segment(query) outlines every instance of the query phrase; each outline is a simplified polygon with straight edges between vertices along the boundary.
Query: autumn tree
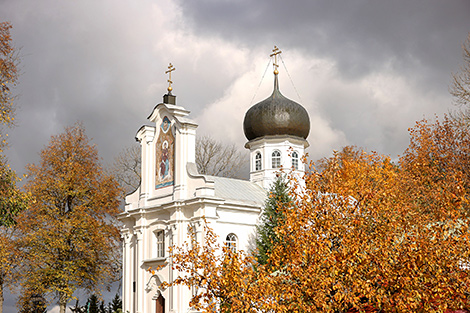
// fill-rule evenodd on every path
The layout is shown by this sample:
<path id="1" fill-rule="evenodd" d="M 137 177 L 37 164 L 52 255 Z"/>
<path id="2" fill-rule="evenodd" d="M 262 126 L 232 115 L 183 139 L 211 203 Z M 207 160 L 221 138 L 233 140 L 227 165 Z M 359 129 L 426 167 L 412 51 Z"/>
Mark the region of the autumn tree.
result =
<path id="1" fill-rule="evenodd" d="M 410 131 L 410 145 L 396 165 L 386 156 L 351 147 L 335 153 L 332 157 L 323 160 L 319 172 L 312 164 L 305 176 L 301 188 L 291 188 L 289 192 L 295 209 L 285 211 L 282 222 L 273 228 L 275 235 L 283 240 L 276 241 L 267 255 L 266 265 L 255 265 L 255 259 L 238 252 L 218 249 L 210 229 L 206 230 L 208 241 L 174 249 L 173 266 L 183 273 L 173 284 L 181 283 L 201 290 L 193 299 L 191 305 L 208 313 L 217 306 L 227 312 L 444 312 L 470 307 L 470 301 L 468 293 L 470 252 L 469 206 L 470 196 L 466 175 L 466 162 L 468 143 L 464 133 L 456 131 L 446 117 L 442 122 L 431 123 L 427 121 L 418 122 Z"/>
<path id="2" fill-rule="evenodd" d="M 460 111 L 453 115 L 456 120 L 464 121 L 467 125 L 470 118 L 470 33 L 462 47 L 463 53 L 463 57 L 464 65 L 460 69 L 460 71 L 452 75 L 452 84 L 450 88 L 450 91 L 454 99 L 455 104 L 461 107 Z"/>
<path id="3" fill-rule="evenodd" d="M 422 199 L 422 208 L 428 208 L 429 213 L 434 211 L 435 204 L 441 202 L 443 194 L 453 197 L 463 192 L 465 196 L 470 190 L 470 134 L 465 127 L 462 127 L 460 122 L 445 116 L 441 121 L 437 120 L 433 122 L 425 120 L 418 122 L 415 127 L 410 130 L 412 134 L 411 138 L 410 145 L 401 159 L 401 167 L 415 180 L 419 180 L 416 184 L 419 187 L 412 190 L 413 196 Z M 438 183 L 440 183 L 440 187 L 443 191 L 439 193 L 432 189 Z M 470 209 L 466 203 L 462 202 L 462 207 L 470 212 Z"/>
<path id="4" fill-rule="evenodd" d="M 12 89 L 16 86 L 18 79 L 18 66 L 19 60 L 17 50 L 13 45 L 10 30 L 13 27 L 7 22 L 1 22 L 0 25 L 0 100 L 0 125 L 12 126 L 14 119 L 14 96 L 12 93 Z M 6 141 L 3 138 L 3 143 Z"/>
<path id="5" fill-rule="evenodd" d="M 17 189 L 18 178 L 15 173 L 9 166 L 5 157 L 0 154 L 0 313 L 3 312 L 3 303 L 4 299 L 3 294 L 4 286 L 9 284 L 12 280 L 13 270 L 18 263 L 19 257 L 14 234 L 13 234 L 16 216 L 26 205 L 26 196 Z M 5 21 L 0 24 L 0 128 L 5 127 L 10 127 L 13 125 L 15 109 L 14 108 L 14 97 L 12 93 L 13 89 L 16 85 L 18 78 L 18 65 L 19 59 L 17 53 L 17 49 L 14 48 L 10 32 L 11 25 Z M 0 153 L 6 145 L 6 134 L 0 131 Z"/>
<path id="6" fill-rule="evenodd" d="M 279 175 L 276 179 L 271 187 L 262 213 L 260 219 L 260 223 L 256 229 L 256 248 L 255 255 L 258 263 L 262 264 L 266 264 L 273 245 L 279 242 L 279 239 L 274 230 L 281 225 L 285 210 L 291 207 L 292 200 L 289 194 L 289 189 L 285 176 Z"/>
<path id="7" fill-rule="evenodd" d="M 47 313 L 47 303 L 45 297 L 41 294 L 36 294 L 30 290 L 32 292 L 26 292 L 21 294 L 19 298 L 18 303 L 19 313 Z"/>
<path id="8" fill-rule="evenodd" d="M 203 228 L 204 238 L 202 243 L 197 243 L 191 228 L 188 235 L 189 241 L 181 247 L 170 247 L 170 252 L 173 256 L 174 268 L 181 273 L 173 282 L 164 282 L 163 288 L 176 285 L 184 285 L 196 289 L 196 294 L 189 303 L 193 309 L 205 312 L 248 312 L 256 307 L 258 300 L 254 300 L 259 293 L 256 289 L 260 286 L 255 283 L 254 258 L 241 251 L 236 251 L 226 246 L 220 246 L 217 242 L 217 236 L 204 220 Z M 155 269 L 151 269 L 152 274 L 155 274 Z"/>
<path id="9" fill-rule="evenodd" d="M 101 167 L 96 147 L 91 144 L 82 126 L 78 124 L 72 127 L 66 128 L 64 132 L 51 138 L 49 145 L 42 150 L 40 163 L 27 166 L 29 179 L 25 186 L 26 190 L 31 193 L 34 201 L 20 216 L 18 225 L 21 232 L 21 246 L 25 253 L 26 257 L 22 271 L 22 286 L 35 286 L 36 292 L 58 300 L 61 313 L 65 313 L 67 303 L 77 289 L 85 289 L 90 292 L 98 292 L 103 285 L 108 287 L 110 282 L 118 277 L 120 236 L 114 217 L 117 213 L 121 191 L 114 177 L 107 175 Z"/>
<path id="10" fill-rule="evenodd" d="M 297 209 L 289 211 L 285 224 L 289 226 L 276 230 L 287 244 L 275 246 L 270 258 L 272 263 L 289 264 L 274 281 L 283 300 L 280 306 L 288 310 L 297 309 L 301 311 L 365 310 L 373 308 L 387 312 L 439 312 L 468 306 L 468 298 L 465 287 L 468 282 L 467 268 L 463 266 L 469 259 L 468 239 L 469 235 L 467 213 L 464 209 L 468 202 L 465 190 L 459 171 L 438 178 L 433 175 L 439 172 L 438 162 L 423 163 L 412 157 L 417 148 L 432 145 L 432 141 L 427 141 L 427 132 L 422 133 L 412 128 L 412 144 L 400 161 L 399 167 L 392 163 L 388 157 L 360 150 L 355 151 L 338 152 L 324 164 L 324 170 L 320 173 L 313 169 L 305 178 L 307 187 L 305 193 L 295 195 Z"/>
<path id="11" fill-rule="evenodd" d="M 4 290 L 4 286 L 8 286 L 15 280 L 14 275 L 14 270 L 22 260 L 16 243 L 17 239 L 15 232 L 16 217 L 27 206 L 27 198 L 25 194 L 21 192 L 17 186 L 18 178 L 15 173 L 8 166 L 4 158 L 0 157 L 0 313 L 3 312 Z"/>

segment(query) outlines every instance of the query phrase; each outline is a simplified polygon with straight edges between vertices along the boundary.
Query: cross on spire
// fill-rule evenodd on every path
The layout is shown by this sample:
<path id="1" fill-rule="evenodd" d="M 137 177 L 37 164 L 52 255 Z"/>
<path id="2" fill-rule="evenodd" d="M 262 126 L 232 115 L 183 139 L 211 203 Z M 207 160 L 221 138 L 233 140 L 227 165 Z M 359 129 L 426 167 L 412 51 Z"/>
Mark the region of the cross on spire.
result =
<path id="1" fill-rule="evenodd" d="M 277 60 L 278 55 L 282 53 L 282 51 L 276 46 L 274 46 L 273 52 L 270 56 L 270 57 L 274 57 L 273 65 L 274 69 L 274 73 L 276 76 L 279 72 L 278 71 L 279 64 L 278 66 L 278 58 Z"/>
<path id="2" fill-rule="evenodd" d="M 167 89 L 170 93 L 171 94 L 172 89 L 171 84 L 173 83 L 171 79 L 171 72 L 175 70 L 174 66 L 170 63 L 169 64 L 168 69 L 165 73 L 165 74 L 169 74 L 169 76 L 168 81 L 169 85 Z"/>

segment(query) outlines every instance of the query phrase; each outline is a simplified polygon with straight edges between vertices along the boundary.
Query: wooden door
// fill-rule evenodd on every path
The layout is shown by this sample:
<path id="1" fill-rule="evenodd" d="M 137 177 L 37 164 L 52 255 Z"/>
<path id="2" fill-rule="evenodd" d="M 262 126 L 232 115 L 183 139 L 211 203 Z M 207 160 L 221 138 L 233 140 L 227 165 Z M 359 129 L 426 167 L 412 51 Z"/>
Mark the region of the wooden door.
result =
<path id="1" fill-rule="evenodd" d="M 161 294 L 160 294 L 158 298 L 156 300 L 156 313 L 165 313 L 165 300 Z"/>

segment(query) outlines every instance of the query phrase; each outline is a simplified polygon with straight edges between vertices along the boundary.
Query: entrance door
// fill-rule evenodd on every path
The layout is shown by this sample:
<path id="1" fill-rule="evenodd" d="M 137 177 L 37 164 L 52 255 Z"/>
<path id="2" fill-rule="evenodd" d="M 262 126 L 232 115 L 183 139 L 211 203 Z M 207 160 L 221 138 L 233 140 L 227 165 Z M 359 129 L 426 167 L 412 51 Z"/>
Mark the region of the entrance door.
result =
<path id="1" fill-rule="evenodd" d="M 165 300 L 161 294 L 160 294 L 158 298 L 156 300 L 156 313 L 165 313 Z"/>

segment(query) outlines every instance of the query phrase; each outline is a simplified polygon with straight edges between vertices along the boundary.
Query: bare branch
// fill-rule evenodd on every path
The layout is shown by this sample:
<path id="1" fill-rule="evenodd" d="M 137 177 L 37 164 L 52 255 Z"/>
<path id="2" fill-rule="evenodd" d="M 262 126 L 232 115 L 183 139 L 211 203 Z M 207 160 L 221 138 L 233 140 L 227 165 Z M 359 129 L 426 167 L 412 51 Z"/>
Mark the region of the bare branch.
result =
<path id="1" fill-rule="evenodd" d="M 457 73 L 453 73 L 452 76 L 453 80 L 452 85 L 450 88 L 450 92 L 453 97 L 453 103 L 460 108 L 458 111 L 453 113 L 452 116 L 455 120 L 459 120 L 466 123 L 470 123 L 470 33 L 465 42 L 462 46 L 464 64 Z"/>
<path id="2" fill-rule="evenodd" d="M 224 144 L 216 140 L 209 136 L 203 136 L 196 139 L 196 162 L 199 173 L 206 175 L 218 176 L 236 178 L 242 178 L 242 173 L 244 168 L 248 163 L 248 154 L 238 150 L 235 144 Z M 123 149 L 115 159 L 109 170 L 116 178 L 126 193 L 130 193 L 139 187 L 141 179 L 141 157 L 140 146 L 136 145 Z"/>
<path id="3" fill-rule="evenodd" d="M 141 150 L 139 145 L 133 145 L 122 150 L 119 154 L 114 160 L 114 162 L 110 169 L 124 190 L 126 194 L 131 192 L 135 190 L 139 187 L 141 179 Z"/>
<path id="4" fill-rule="evenodd" d="M 235 144 L 224 144 L 206 135 L 196 139 L 196 163 L 200 174 L 236 178 L 240 178 L 241 174 L 240 171 L 248 162 L 248 155 L 238 150 Z"/>

